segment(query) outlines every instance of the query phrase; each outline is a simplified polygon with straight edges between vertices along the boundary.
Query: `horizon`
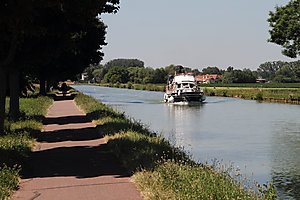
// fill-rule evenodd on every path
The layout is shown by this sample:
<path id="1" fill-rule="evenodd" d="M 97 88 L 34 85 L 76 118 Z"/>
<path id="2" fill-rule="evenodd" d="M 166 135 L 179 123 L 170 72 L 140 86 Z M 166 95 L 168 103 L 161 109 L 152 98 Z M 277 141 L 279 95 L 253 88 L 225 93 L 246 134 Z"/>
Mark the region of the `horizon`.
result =
<path id="1" fill-rule="evenodd" d="M 229 0 L 220 2 L 216 0 L 207 1 L 191 0 L 187 2 L 176 0 L 169 0 L 161 1 L 157 0 L 151 1 L 128 0 L 120 3 L 120 11 L 116 14 L 107 14 L 101 15 L 101 18 L 108 27 L 107 30 L 106 41 L 108 45 L 103 47 L 102 51 L 105 55 L 103 61 L 99 64 L 104 64 L 111 60 L 120 58 L 129 59 L 138 59 L 143 61 L 146 67 L 159 68 L 168 66 L 172 64 L 191 68 L 201 70 L 208 67 L 215 67 L 226 70 L 230 65 L 236 69 L 245 69 L 257 70 L 260 64 L 267 62 L 280 61 L 289 62 L 299 60 L 289 58 L 281 54 L 281 47 L 272 43 L 266 42 L 269 37 L 269 25 L 267 21 L 269 17 L 269 11 L 275 11 L 275 5 L 282 6 L 288 4 L 288 0 L 257 1 L 250 0 L 241 2 L 237 0 Z"/>

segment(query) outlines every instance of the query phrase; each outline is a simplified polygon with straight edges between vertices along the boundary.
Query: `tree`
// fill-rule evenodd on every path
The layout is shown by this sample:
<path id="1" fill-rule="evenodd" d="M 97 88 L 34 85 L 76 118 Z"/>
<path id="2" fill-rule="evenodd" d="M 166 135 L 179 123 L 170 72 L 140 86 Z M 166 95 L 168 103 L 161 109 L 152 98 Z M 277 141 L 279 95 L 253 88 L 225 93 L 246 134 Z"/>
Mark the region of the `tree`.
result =
<path id="1" fill-rule="evenodd" d="M 291 67 L 293 71 L 294 72 L 296 77 L 299 79 L 300 79 L 300 61 L 298 60 L 299 61 L 295 61 L 290 63 L 291 65 Z"/>
<path id="2" fill-rule="evenodd" d="M 197 69 L 193 69 L 192 71 L 195 77 L 196 76 L 201 74 L 201 72 Z"/>
<path id="3" fill-rule="evenodd" d="M 125 68 L 115 66 L 115 67 L 112 68 L 107 71 L 109 72 L 105 75 L 104 80 L 104 82 L 111 83 L 118 83 L 116 82 L 123 83 L 127 83 L 129 79 L 128 78 L 128 73 L 127 69 L 123 69 Z"/>
<path id="4" fill-rule="evenodd" d="M 231 72 L 235 69 L 231 66 L 230 66 L 227 68 L 227 72 Z"/>
<path id="5" fill-rule="evenodd" d="M 35 71 L 31 74 L 37 74 L 42 71 L 42 75 L 63 68 L 62 74 L 71 76 L 78 68 L 74 70 L 70 69 L 70 65 L 62 64 L 65 58 L 71 58 L 77 66 L 82 63 L 93 62 L 92 56 L 96 55 L 100 56 L 104 54 L 94 53 L 88 57 L 87 50 L 94 49 L 95 45 L 99 46 L 104 44 L 104 34 L 100 39 L 98 36 L 95 44 L 89 43 L 88 45 L 84 43 L 91 41 L 89 33 L 97 33 L 91 29 L 96 28 L 99 32 L 101 24 L 94 20 L 101 13 L 108 12 L 110 13 L 118 11 L 119 0 L 79 1 L 68 0 L 62 1 L 48 1 L 34 0 L 11 1 L 5 0 L 0 2 L 0 77 L 1 81 L 0 86 L 0 134 L 4 134 L 5 100 L 5 86 L 7 74 L 12 73 L 11 77 L 15 77 L 21 69 L 20 67 L 30 68 Z M 32 68 L 28 66 L 32 63 Z M 67 57 L 60 57 L 63 55 Z M 61 66 L 68 66 L 66 68 Z M 74 59 L 75 55 L 77 59 Z"/>
<path id="6" fill-rule="evenodd" d="M 282 54 L 292 58 L 296 58 L 300 53 L 300 36 L 299 32 L 300 28 L 300 11 L 299 7 L 300 3 L 300 0 L 291 0 L 287 5 L 282 7 L 278 6 L 275 7 L 275 12 L 270 11 L 268 21 L 271 28 L 269 31 L 270 35 L 270 39 L 268 41 L 279 45 L 283 47 Z"/>
<path id="7" fill-rule="evenodd" d="M 125 59 L 119 58 L 121 59 L 114 59 L 108 62 L 103 66 L 108 69 L 109 69 L 116 66 L 125 68 L 134 67 L 144 68 L 144 62 L 140 60 L 136 59 Z"/>
<path id="8" fill-rule="evenodd" d="M 206 67 L 208 68 L 204 68 L 203 67 L 202 72 L 203 75 L 210 74 L 215 74 L 222 75 L 222 73 L 218 67 Z"/>
<path id="9" fill-rule="evenodd" d="M 145 67 L 147 68 L 141 68 L 138 73 L 138 77 L 143 81 L 141 82 L 145 84 L 153 82 L 154 73 L 154 69 L 150 67 Z"/>
<path id="10" fill-rule="evenodd" d="M 269 80 L 272 80 L 275 76 L 277 71 L 281 69 L 281 68 L 287 64 L 287 62 L 279 61 L 275 61 L 271 62 L 267 62 L 260 65 L 257 70 L 258 77 Z"/>
<path id="11" fill-rule="evenodd" d="M 104 68 L 100 68 L 102 69 L 97 69 L 92 72 L 93 77 L 98 77 L 102 80 L 107 72 L 108 72 L 108 70 Z"/>
<path id="12" fill-rule="evenodd" d="M 134 67 L 130 67 L 126 69 L 128 70 L 129 81 L 135 83 L 142 83 L 142 78 L 139 77 L 139 71 L 144 68 Z"/>
<path id="13" fill-rule="evenodd" d="M 154 70 L 154 73 L 152 81 L 154 83 L 165 83 L 167 80 L 167 75 L 168 75 L 166 71 L 165 72 L 164 68 L 158 68 Z"/>
<path id="14" fill-rule="evenodd" d="M 173 64 L 170 65 L 165 67 L 164 70 L 165 70 L 167 74 L 172 75 L 175 73 L 174 67 L 176 66 Z"/>
<path id="15" fill-rule="evenodd" d="M 231 71 L 230 72 L 226 71 L 223 76 L 222 81 L 224 83 L 255 83 L 256 81 L 256 77 L 254 73 L 249 69 L 239 70 L 240 69 L 236 69 Z"/>

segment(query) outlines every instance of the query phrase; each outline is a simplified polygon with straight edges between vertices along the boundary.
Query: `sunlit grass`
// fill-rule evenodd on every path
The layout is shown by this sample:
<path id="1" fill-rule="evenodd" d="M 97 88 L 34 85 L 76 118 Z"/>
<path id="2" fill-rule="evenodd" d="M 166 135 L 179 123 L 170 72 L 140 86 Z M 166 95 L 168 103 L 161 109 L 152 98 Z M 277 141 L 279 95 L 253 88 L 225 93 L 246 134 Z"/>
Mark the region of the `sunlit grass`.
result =
<path id="1" fill-rule="evenodd" d="M 21 169 L 21 165 L 25 163 L 25 158 L 27 155 L 33 148 L 35 144 L 35 140 L 34 137 L 39 134 L 43 126 L 42 122 L 43 118 L 46 114 L 48 109 L 53 102 L 53 99 L 46 97 L 36 97 L 32 96 L 27 98 L 20 98 L 20 110 L 21 114 L 19 118 L 13 120 L 7 117 L 5 121 L 5 135 L 0 136 L 0 199 L 8 199 L 13 192 L 18 188 L 19 178 L 19 173 Z M 8 117 L 9 103 L 9 97 L 6 100 L 6 114 Z"/>

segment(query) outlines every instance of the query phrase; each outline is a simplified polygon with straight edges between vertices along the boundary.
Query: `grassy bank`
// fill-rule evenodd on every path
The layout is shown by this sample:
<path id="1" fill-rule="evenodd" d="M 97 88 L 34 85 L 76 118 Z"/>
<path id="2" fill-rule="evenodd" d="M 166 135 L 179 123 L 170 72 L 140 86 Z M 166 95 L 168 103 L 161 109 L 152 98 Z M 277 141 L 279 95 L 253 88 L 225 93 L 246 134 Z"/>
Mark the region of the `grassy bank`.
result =
<path id="1" fill-rule="evenodd" d="M 34 146 L 35 142 L 35 136 L 40 133 L 40 131 L 42 128 L 42 119 L 46 114 L 49 107 L 53 102 L 53 100 L 47 97 L 34 97 L 30 98 L 20 98 L 20 105 L 21 117 L 17 120 L 12 120 L 6 117 L 5 126 L 5 135 L 0 136 L 0 199 L 8 199 L 13 192 L 18 188 L 19 180 L 19 174 L 25 161 L 26 155 L 31 151 Z M 7 97 L 6 110 L 6 115 L 9 109 L 9 100 Z"/>
<path id="2" fill-rule="evenodd" d="M 231 87 L 202 87 L 202 88 L 207 96 L 214 96 L 231 97 L 248 99 L 255 100 L 261 100 L 274 102 L 291 103 L 300 104 L 300 88 L 253 88 Z"/>
<path id="3" fill-rule="evenodd" d="M 173 146 L 165 139 L 152 133 L 139 122 L 135 122 L 126 118 L 124 114 L 116 112 L 91 97 L 82 94 L 78 94 L 75 99 L 76 103 L 96 125 L 99 132 L 103 135 L 114 152 L 128 171 L 132 175 L 132 179 L 146 199 L 276 199 L 276 193 L 272 184 L 261 187 L 253 188 L 243 181 L 239 182 L 241 179 L 240 174 L 230 165 L 211 165 L 196 163 L 181 149 Z"/>

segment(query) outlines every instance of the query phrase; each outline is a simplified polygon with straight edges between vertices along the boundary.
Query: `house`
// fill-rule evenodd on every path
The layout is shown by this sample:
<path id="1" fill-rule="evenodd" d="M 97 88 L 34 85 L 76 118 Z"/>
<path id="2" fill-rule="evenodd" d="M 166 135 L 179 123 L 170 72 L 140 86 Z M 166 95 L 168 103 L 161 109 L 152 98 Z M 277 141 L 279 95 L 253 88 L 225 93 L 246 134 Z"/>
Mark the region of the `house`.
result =
<path id="1" fill-rule="evenodd" d="M 85 78 L 88 78 L 88 73 L 81 73 L 81 80 L 85 80 Z"/>
<path id="2" fill-rule="evenodd" d="M 266 81 L 266 79 L 256 79 L 256 82 L 259 83 L 265 83 Z"/>
<path id="3" fill-rule="evenodd" d="M 195 76 L 195 80 L 199 83 L 215 83 L 218 81 L 216 80 L 222 78 L 222 75 L 212 74 L 207 74 L 205 75 L 201 75 Z"/>

